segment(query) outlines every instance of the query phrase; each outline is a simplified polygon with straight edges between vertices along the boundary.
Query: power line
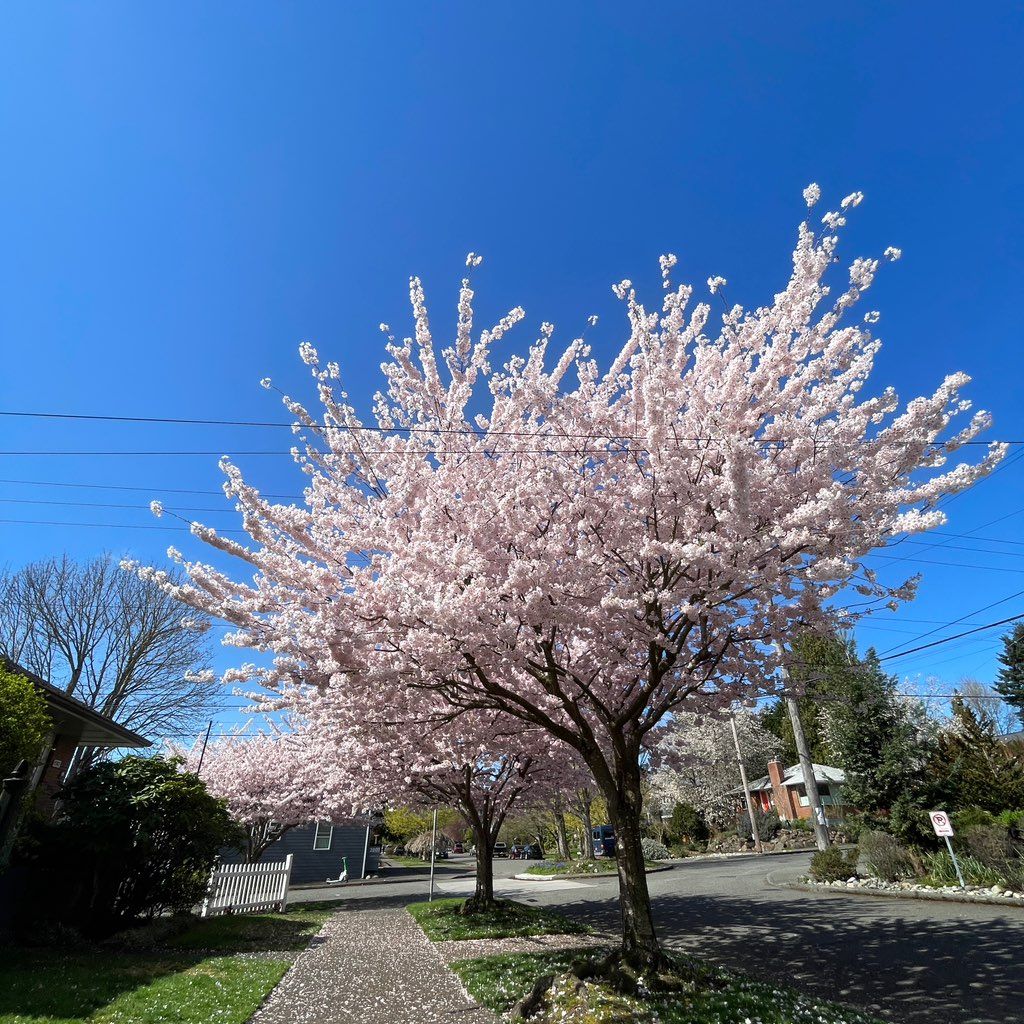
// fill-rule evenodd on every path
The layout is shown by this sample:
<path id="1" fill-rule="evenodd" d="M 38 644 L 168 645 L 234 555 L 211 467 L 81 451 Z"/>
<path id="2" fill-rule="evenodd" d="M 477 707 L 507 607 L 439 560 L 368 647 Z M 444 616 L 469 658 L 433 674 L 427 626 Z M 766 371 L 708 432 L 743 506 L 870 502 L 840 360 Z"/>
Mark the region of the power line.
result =
<path id="1" fill-rule="evenodd" d="M 23 485 L 82 489 L 127 491 L 153 494 L 168 493 L 225 497 L 223 490 L 213 489 L 192 489 L 170 488 L 159 485 L 147 487 L 123 485 L 31 480 L 7 478 L 0 478 L 0 483 Z M 298 501 L 305 500 L 301 495 L 269 493 L 262 494 L 263 497 L 283 500 Z"/>
<path id="2" fill-rule="evenodd" d="M 20 519 L 0 518 L 0 524 L 13 525 L 39 525 L 69 527 L 101 528 L 121 530 L 125 529 L 140 530 L 153 530 L 183 532 L 191 532 L 190 528 L 185 526 L 179 527 L 175 526 L 140 524 L 124 524 L 58 521 L 35 519 Z M 217 529 L 217 534 L 229 534 L 248 535 L 246 531 L 239 529 L 231 529 L 225 530 Z"/>
<path id="3" fill-rule="evenodd" d="M 1024 612 L 1004 619 L 999 620 L 947 637 L 878 658 L 879 662 L 891 660 L 948 643 L 961 638 L 989 629 L 1024 619 Z"/>
<path id="4" fill-rule="evenodd" d="M 103 414 L 87 414 L 8 410 L 0 410 L 0 416 L 19 418 L 104 422 L 128 424 L 149 424 L 259 428 L 279 428 L 321 431 L 364 432 L 380 434 L 420 433 L 470 436 L 479 439 L 498 436 L 507 437 L 558 438 L 604 440 L 647 440 L 643 435 L 619 435 L 533 430 L 493 430 L 481 431 L 470 428 L 419 426 L 402 426 L 387 428 L 368 425 L 323 424 L 298 422 L 239 420 L 204 418 L 138 416 Z M 833 443 L 830 438 L 781 438 L 766 437 L 751 439 L 767 445 L 785 445 L 809 441 L 816 446 Z M 857 439 L 860 444 L 886 444 L 906 446 L 945 443 L 937 440 L 923 441 L 907 441 L 872 439 Z M 1024 440 L 960 441 L 960 446 L 970 445 L 983 446 L 998 443 L 1014 445 L 1024 444 Z M 683 441 L 711 443 L 723 439 L 707 436 L 678 437 Z"/>
<path id="5" fill-rule="evenodd" d="M 968 619 L 980 614 L 990 609 L 1015 599 L 1024 595 L 1024 589 L 973 610 L 949 622 L 943 623 L 933 629 L 919 635 L 909 642 L 914 642 L 925 639 L 945 628 L 963 623 Z M 896 648 L 890 648 L 882 653 L 882 658 Z"/>
<path id="6" fill-rule="evenodd" d="M 80 502 L 40 499 L 0 497 L 0 503 L 11 504 L 23 504 L 83 508 L 122 509 L 129 510 L 150 511 L 150 506 L 146 504 L 134 504 L 94 502 Z M 172 509 L 168 506 L 168 511 L 181 512 L 192 512 L 226 514 L 235 514 L 235 510 L 230 506 L 221 508 L 179 506 Z"/>

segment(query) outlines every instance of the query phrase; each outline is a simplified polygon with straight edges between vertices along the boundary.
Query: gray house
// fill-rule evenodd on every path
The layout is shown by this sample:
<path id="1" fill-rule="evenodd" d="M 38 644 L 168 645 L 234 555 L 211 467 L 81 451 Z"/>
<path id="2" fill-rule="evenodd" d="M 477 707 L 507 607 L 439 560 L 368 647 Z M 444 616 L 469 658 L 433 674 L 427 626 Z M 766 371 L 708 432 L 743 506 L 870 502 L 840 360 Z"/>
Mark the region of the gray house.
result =
<path id="1" fill-rule="evenodd" d="M 261 862 L 281 861 L 289 854 L 293 855 L 291 882 L 292 886 L 322 884 L 330 879 L 337 879 L 347 864 L 348 879 L 357 879 L 376 874 L 379 869 L 382 823 L 377 817 L 363 826 L 350 823 L 335 825 L 329 822 L 319 822 L 297 826 L 287 831 L 267 848 L 260 858 Z M 226 862 L 237 862 L 242 858 L 237 851 L 226 852 L 222 859 Z"/>

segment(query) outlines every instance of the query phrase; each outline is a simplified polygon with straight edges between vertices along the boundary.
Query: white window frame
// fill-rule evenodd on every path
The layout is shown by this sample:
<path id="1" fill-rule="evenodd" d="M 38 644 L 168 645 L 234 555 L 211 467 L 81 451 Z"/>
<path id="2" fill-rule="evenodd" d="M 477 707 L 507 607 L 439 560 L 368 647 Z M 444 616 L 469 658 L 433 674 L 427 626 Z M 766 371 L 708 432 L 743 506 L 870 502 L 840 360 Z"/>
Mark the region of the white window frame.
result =
<path id="1" fill-rule="evenodd" d="M 321 852 L 330 850 L 333 837 L 333 824 L 329 822 L 318 822 L 316 824 L 313 839 L 313 850 Z M 326 845 L 322 845 L 324 837 L 324 831 L 326 828 Z"/>

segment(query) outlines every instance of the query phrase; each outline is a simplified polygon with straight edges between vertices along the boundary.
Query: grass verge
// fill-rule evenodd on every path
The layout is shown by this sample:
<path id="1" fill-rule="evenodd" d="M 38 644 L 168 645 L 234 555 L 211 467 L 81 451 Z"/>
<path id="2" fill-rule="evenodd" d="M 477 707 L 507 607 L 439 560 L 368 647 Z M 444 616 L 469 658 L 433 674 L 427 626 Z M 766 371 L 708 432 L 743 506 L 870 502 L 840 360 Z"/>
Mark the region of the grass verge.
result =
<path id="1" fill-rule="evenodd" d="M 460 910 L 464 901 L 460 899 L 446 899 L 410 904 L 407 909 L 431 941 L 449 941 L 513 937 L 552 934 L 589 934 L 591 930 L 588 926 L 550 910 L 509 901 L 498 901 L 494 910 L 482 913 L 462 914 Z"/>
<path id="2" fill-rule="evenodd" d="M 122 933 L 105 945 L 67 948 L 6 947 L 0 953 L 0 1024 L 244 1024 L 290 968 L 295 952 L 304 948 L 329 916 L 329 909 L 301 907 L 283 914 L 236 915 L 197 920 L 170 935 L 166 927 L 145 926 Z"/>
<path id="3" fill-rule="evenodd" d="M 616 861 L 612 859 L 580 859 L 572 861 L 544 862 L 527 867 L 524 873 L 535 875 L 570 875 L 574 874 L 613 875 L 617 873 Z M 645 864 L 648 870 L 661 866 L 659 862 L 649 861 Z"/>
<path id="4" fill-rule="evenodd" d="M 67 952 L 44 950 L 6 950 L 0 970 L 0 1024 L 157 1024 L 244 1024 L 290 967 L 291 960 L 235 957 L 207 957 L 182 955 L 112 955 L 109 951 Z"/>
<path id="5" fill-rule="evenodd" d="M 330 916 L 330 909 L 320 905 L 315 906 L 301 905 L 282 913 L 218 916 L 199 920 L 187 930 L 167 942 L 167 946 L 174 949 L 197 951 L 244 952 L 263 950 L 295 951 L 304 949 Z"/>
<path id="6" fill-rule="evenodd" d="M 681 966 L 699 979 L 682 992 L 624 996 L 603 984 L 556 981 L 547 1009 L 531 1020 L 537 1024 L 558 1020 L 559 1024 L 654 1024 L 749 1024 L 755 1020 L 761 1024 L 883 1024 L 879 1019 L 831 1003 L 821 1002 L 788 989 L 754 981 L 706 966 L 688 958 L 678 958 Z M 535 980 L 545 974 L 561 975 L 580 957 L 579 952 L 566 951 L 546 954 L 514 954 L 455 962 L 451 966 L 475 1000 L 502 1016 L 531 989 Z"/>

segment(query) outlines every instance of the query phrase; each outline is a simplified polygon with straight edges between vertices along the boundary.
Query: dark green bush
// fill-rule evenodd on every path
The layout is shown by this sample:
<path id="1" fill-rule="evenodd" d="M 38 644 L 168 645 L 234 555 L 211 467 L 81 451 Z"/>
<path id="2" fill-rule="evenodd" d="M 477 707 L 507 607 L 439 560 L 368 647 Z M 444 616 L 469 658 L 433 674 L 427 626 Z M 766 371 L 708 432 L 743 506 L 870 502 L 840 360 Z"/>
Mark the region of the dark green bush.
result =
<path id="1" fill-rule="evenodd" d="M 859 855 L 859 862 L 871 876 L 890 882 L 912 877 L 915 873 L 914 866 L 910 853 L 898 843 L 896 839 L 886 833 L 878 831 L 865 831 L 860 837 L 858 849 Z"/>
<path id="2" fill-rule="evenodd" d="M 208 875 L 219 849 L 240 842 L 238 827 L 230 818 L 223 802 L 211 797 L 197 775 L 181 772 L 175 759 L 130 756 L 117 761 L 102 762 L 79 776 L 62 792 L 60 818 L 53 824 L 39 826 L 31 865 L 41 915 L 95 934 L 107 934 L 131 921 L 166 912 L 186 912 L 202 899 Z"/>
<path id="3" fill-rule="evenodd" d="M 1024 839 L 1024 810 L 1005 810 L 996 817 L 997 824 L 1004 828 L 1012 839 L 1020 841 Z"/>
<path id="4" fill-rule="evenodd" d="M 862 816 L 849 816 L 841 823 L 837 827 L 851 843 L 857 843 L 863 833 L 867 830 L 867 826 Z"/>
<path id="5" fill-rule="evenodd" d="M 965 833 L 978 826 L 992 826 L 996 821 L 996 816 L 989 811 L 979 807 L 970 807 L 952 812 L 951 818 L 955 831 L 959 834 Z"/>
<path id="6" fill-rule="evenodd" d="M 706 844 L 710 836 L 710 830 L 704 817 L 698 809 L 689 804 L 683 803 L 677 803 L 672 813 L 670 821 L 670 833 L 684 844 Z"/>
<path id="7" fill-rule="evenodd" d="M 810 870 L 810 876 L 815 880 L 821 882 L 829 882 L 845 880 L 856 874 L 857 855 L 855 850 L 848 856 L 840 847 L 832 846 L 826 849 L 815 852 L 811 859 Z"/>
<path id="8" fill-rule="evenodd" d="M 755 807 L 754 817 L 761 840 L 766 842 L 774 839 L 782 828 L 782 824 L 777 813 L 773 811 L 766 813 Z M 744 813 L 737 818 L 736 827 L 737 835 L 742 839 L 748 840 L 752 838 L 752 832 L 748 814 Z"/>

